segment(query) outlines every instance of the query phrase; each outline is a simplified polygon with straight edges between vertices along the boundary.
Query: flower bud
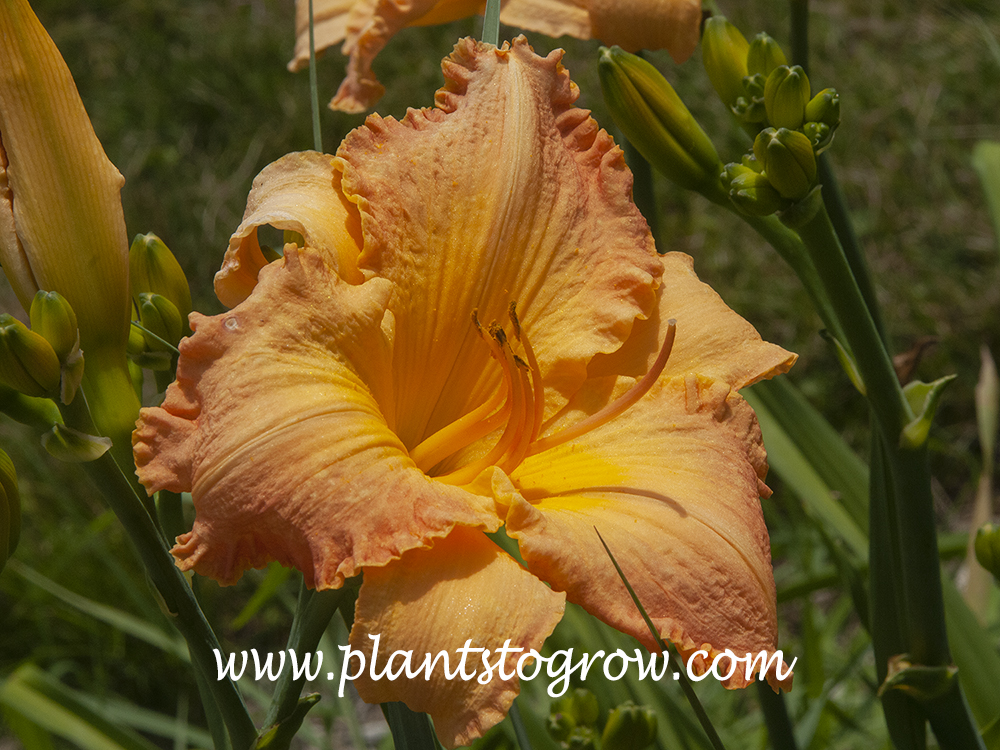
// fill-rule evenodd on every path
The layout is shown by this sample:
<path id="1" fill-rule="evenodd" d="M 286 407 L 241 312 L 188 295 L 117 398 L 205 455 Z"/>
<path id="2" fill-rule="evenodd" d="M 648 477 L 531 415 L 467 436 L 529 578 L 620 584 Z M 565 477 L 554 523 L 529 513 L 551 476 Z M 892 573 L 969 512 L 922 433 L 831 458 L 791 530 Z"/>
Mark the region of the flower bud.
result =
<path id="1" fill-rule="evenodd" d="M 762 74 L 744 77 L 744 95 L 737 98 L 736 102 L 731 108 L 738 118 L 745 123 L 754 124 L 764 123 L 767 118 L 764 102 L 765 78 Z M 757 127 L 751 132 L 755 133 L 761 128 Z"/>
<path id="2" fill-rule="evenodd" d="M 599 72 L 603 92 L 614 120 L 627 138 L 646 159 L 670 179 L 683 187 L 701 192 L 720 190 L 719 181 L 722 165 L 714 146 L 670 85 L 653 66 L 641 58 L 615 47 L 600 49 Z"/>
<path id="3" fill-rule="evenodd" d="M 783 65 L 776 68 L 768 75 L 765 86 L 764 100 L 768 121 L 772 127 L 779 128 L 798 129 L 805 119 L 805 108 L 810 96 L 810 86 L 808 78 L 801 66 L 788 67 Z"/>
<path id="4" fill-rule="evenodd" d="M 787 60 L 783 51 L 776 41 L 764 32 L 760 32 L 750 44 L 747 56 L 747 68 L 749 76 L 762 75 L 765 79 L 777 67 L 787 65 Z"/>
<path id="5" fill-rule="evenodd" d="M 819 92 L 805 106 L 805 121 L 823 123 L 834 129 L 840 124 L 840 103 L 839 94 L 833 88 L 826 88 Z"/>
<path id="6" fill-rule="evenodd" d="M 702 42 L 702 53 L 704 66 L 712 84 L 721 100 L 731 109 L 736 103 L 738 98 L 744 94 L 743 78 L 748 75 L 747 62 L 749 44 L 737 28 L 722 16 L 714 16 L 705 21 Z"/>
<path id="7" fill-rule="evenodd" d="M 654 711 L 644 706 L 637 706 L 628 701 L 613 710 L 610 714 L 602 736 L 602 750 L 639 750 L 651 744 L 655 740 L 657 728 L 657 718 Z"/>
<path id="8" fill-rule="evenodd" d="M 60 381 L 60 366 L 58 358 L 50 343 L 40 335 L 28 329 L 25 325 L 8 314 L 1 314 L 0 319 L 0 384 L 4 384 L 29 396 L 42 396 L 52 394 L 58 390 Z"/>
<path id="9" fill-rule="evenodd" d="M 833 137 L 833 132 L 829 126 L 821 122 L 805 122 L 802 127 L 802 132 L 809 140 L 812 145 L 815 154 L 822 153 L 832 143 Z"/>
<path id="10" fill-rule="evenodd" d="M 153 233 L 135 235 L 129 251 L 129 263 L 131 294 L 137 301 L 142 293 L 151 293 L 160 295 L 168 300 L 175 306 L 184 323 L 192 309 L 191 296 L 188 282 L 178 261 L 162 240 Z"/>
<path id="11" fill-rule="evenodd" d="M 79 350 L 79 333 L 76 315 L 67 300 L 57 292 L 38 291 L 32 301 L 30 311 L 31 329 L 45 338 L 52 347 L 61 363 L 65 363 L 70 356 Z"/>
<path id="12" fill-rule="evenodd" d="M 771 184 L 765 174 L 743 165 L 731 164 L 726 167 L 726 174 L 729 179 L 730 190 L 729 195 L 733 203 L 741 210 L 750 215 L 767 216 L 784 207 L 786 203 Z"/>
<path id="13" fill-rule="evenodd" d="M 814 152 L 808 138 L 803 133 L 783 128 L 777 129 L 767 128 L 758 135 L 754 143 L 753 150 L 756 158 L 762 166 L 769 181 L 782 197 L 795 200 L 804 197 L 815 181 L 817 166 Z"/>
<path id="14" fill-rule="evenodd" d="M 44 430 L 49 429 L 54 424 L 62 421 L 62 417 L 57 407 L 53 401 L 47 398 L 39 398 L 27 396 L 12 388 L 0 384 L 0 411 L 19 423 L 35 427 Z"/>
<path id="15" fill-rule="evenodd" d="M 131 325 L 126 351 L 127 355 L 131 358 L 143 354 L 146 350 L 146 340 L 145 335 L 141 329 L 135 325 Z"/>
<path id="16" fill-rule="evenodd" d="M 171 346 L 175 348 L 183 335 L 184 325 L 178 308 L 164 296 L 153 293 L 140 293 L 139 298 L 139 312 L 141 325 L 146 329 L 146 344 L 148 349 L 155 352 L 171 351 Z"/>
<path id="17" fill-rule="evenodd" d="M 8 559 L 13 555 L 19 540 L 21 524 L 21 507 L 16 472 L 12 461 L 4 451 L 0 449 L 0 569 L 2 569 Z"/>
<path id="18" fill-rule="evenodd" d="M 989 523 L 978 529 L 974 543 L 974 549 L 976 557 L 980 565 L 991 573 L 995 578 L 1000 579 L 1000 529 Z"/>

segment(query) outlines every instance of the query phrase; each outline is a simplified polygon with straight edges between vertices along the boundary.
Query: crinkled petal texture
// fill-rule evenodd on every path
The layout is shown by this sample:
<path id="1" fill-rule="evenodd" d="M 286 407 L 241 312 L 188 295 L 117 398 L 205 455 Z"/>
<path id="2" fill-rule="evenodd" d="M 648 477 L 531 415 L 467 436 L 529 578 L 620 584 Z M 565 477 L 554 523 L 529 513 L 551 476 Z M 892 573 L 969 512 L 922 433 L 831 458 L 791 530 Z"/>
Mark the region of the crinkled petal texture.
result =
<path id="1" fill-rule="evenodd" d="M 222 266 L 215 278 L 215 290 L 221 302 L 231 308 L 244 301 L 256 285 L 259 272 L 267 263 L 257 238 L 257 229 L 264 225 L 297 233 L 303 237 L 306 245 L 319 251 L 328 265 L 337 270 L 339 277 L 357 284 L 363 279 L 356 267 L 361 245 L 360 217 L 354 205 L 347 200 L 340 189 L 341 172 L 334 167 L 334 157 L 314 152 L 301 152 L 286 155 L 264 168 L 254 181 L 243 220 L 232 236 Z"/>
<path id="2" fill-rule="evenodd" d="M 443 65 L 447 84 L 437 95 L 438 109 L 411 111 L 402 122 L 371 116 L 365 126 L 350 134 L 337 154 L 345 169 L 341 188 L 360 210 L 365 246 L 358 264 L 363 273 L 395 281 L 392 308 L 398 328 L 393 364 L 396 393 L 396 429 L 407 448 L 479 404 L 499 385 L 500 374 L 469 317 L 475 309 L 485 325 L 494 320 L 506 324 L 509 302 L 516 301 L 521 324 L 530 337 L 553 408 L 585 380 L 587 363 L 596 353 L 616 351 L 629 334 L 636 318 L 650 314 L 662 268 L 646 224 L 631 200 L 632 180 L 621 151 L 584 111 L 572 106 L 579 92 L 560 63 L 561 51 L 539 58 L 521 37 L 503 49 L 465 39 Z"/>
<path id="3" fill-rule="evenodd" d="M 770 494 L 763 480 L 768 470 L 759 428 L 752 411 L 734 389 L 789 369 L 796 356 L 765 342 L 707 286 L 694 277 L 689 257 L 674 253 L 664 257 L 665 271 L 658 316 L 637 325 L 632 338 L 619 352 L 593 360 L 590 379 L 548 429 L 550 435 L 595 410 L 632 383 L 630 378 L 607 373 L 647 370 L 647 356 L 668 320 L 675 320 L 678 331 L 670 359 L 658 382 L 640 401 L 617 418 L 580 437 L 527 458 L 509 477 L 493 476 L 498 501 L 508 506 L 507 531 L 517 539 L 530 570 L 603 620 L 654 648 L 655 644 L 601 546 L 595 528 L 603 536 L 663 636 L 675 642 L 686 657 L 701 648 L 709 653 L 708 661 L 728 648 L 740 655 L 776 649 L 776 602 L 767 533 L 758 498 Z M 744 671 L 727 680 L 729 687 L 742 687 L 748 682 Z M 767 678 L 776 687 L 779 680 L 772 669 Z"/>
<path id="4" fill-rule="evenodd" d="M 192 315 L 193 337 L 182 341 L 178 376 L 161 407 L 143 410 L 133 441 L 139 477 L 148 490 L 192 491 L 198 516 L 192 531 L 180 537 L 173 552 L 181 566 L 230 584 L 247 569 L 275 560 L 302 570 L 310 587 L 336 587 L 363 567 L 384 565 L 410 548 L 425 547 L 460 524 L 494 530 L 500 525 L 492 499 L 433 482 L 414 466 L 379 407 L 391 397 L 390 364 L 392 349 L 391 315 L 385 315 L 392 284 L 379 278 L 355 287 L 341 281 L 315 250 L 287 251 L 284 261 L 263 269 L 253 295 L 235 310 L 213 318 Z"/>
<path id="5" fill-rule="evenodd" d="M 357 603 L 350 645 L 364 653 L 367 670 L 353 682 L 366 702 L 403 701 L 412 709 L 431 714 L 438 736 L 447 748 L 468 744 L 505 716 L 519 689 L 516 667 L 520 654 L 539 649 L 563 615 L 565 595 L 553 592 L 521 567 L 481 533 L 470 529 L 458 529 L 429 549 L 406 552 L 400 560 L 382 568 L 367 570 Z M 458 649 L 467 646 L 480 651 L 467 652 L 464 663 Z M 352 675 L 357 671 L 357 657 L 346 665 Z M 377 636 L 378 650 L 376 664 L 371 663 Z M 501 647 L 513 649 L 502 655 L 495 652 Z"/>
<path id="6" fill-rule="evenodd" d="M 642 49 L 667 49 L 677 63 L 681 63 L 691 56 L 698 42 L 701 17 L 701 0 L 507 0 L 502 7 L 500 19 L 503 23 L 554 37 L 566 35 L 582 39 L 597 38 L 607 44 L 616 44 L 630 51 Z M 343 41 L 342 52 L 349 57 L 346 77 L 330 104 L 331 108 L 349 112 L 362 112 L 374 105 L 384 92 L 372 69 L 373 60 L 395 34 L 405 27 L 444 23 L 483 12 L 486 0 L 314 0 L 314 34 L 317 53 Z M 297 0 L 295 56 L 288 66 L 293 71 L 307 67 L 309 59 L 309 0 Z"/>

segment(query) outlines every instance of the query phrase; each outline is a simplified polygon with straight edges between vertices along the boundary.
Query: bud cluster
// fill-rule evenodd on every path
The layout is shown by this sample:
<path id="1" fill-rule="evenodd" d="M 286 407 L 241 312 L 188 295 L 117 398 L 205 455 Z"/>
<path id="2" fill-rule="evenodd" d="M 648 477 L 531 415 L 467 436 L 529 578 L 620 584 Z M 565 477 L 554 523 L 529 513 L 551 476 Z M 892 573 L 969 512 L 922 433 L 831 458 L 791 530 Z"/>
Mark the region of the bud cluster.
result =
<path id="1" fill-rule="evenodd" d="M 38 291 L 30 306 L 30 328 L 9 314 L 0 314 L 0 385 L 29 397 L 43 397 L 57 399 L 65 404 L 72 403 L 83 376 L 84 364 L 76 315 L 67 300 L 57 292 Z"/>
<path id="2" fill-rule="evenodd" d="M 603 731 L 598 732 L 597 725 L 600 712 L 596 696 L 586 689 L 578 688 L 553 703 L 547 725 L 550 736 L 558 742 L 560 747 L 572 750 L 641 750 L 655 742 L 657 730 L 657 720 L 655 712 L 645 706 L 638 706 L 628 701 L 614 708 L 608 715 Z"/>
<path id="3" fill-rule="evenodd" d="M 834 89 L 827 88 L 813 96 L 808 76 L 800 66 L 789 66 L 784 53 L 774 39 L 762 32 L 749 44 L 739 31 L 723 17 L 717 15 L 706 22 L 703 40 L 705 68 L 718 95 L 755 139 L 752 156 L 726 166 L 724 180 L 728 184 L 730 199 L 745 213 L 764 216 L 787 207 L 806 196 L 815 182 L 817 169 L 816 157 L 830 145 L 840 120 L 839 96 Z"/>
<path id="4" fill-rule="evenodd" d="M 129 250 L 130 284 L 134 310 L 138 318 L 138 324 L 131 327 L 127 350 L 130 359 L 140 367 L 153 370 L 170 370 L 178 343 L 187 330 L 187 317 L 192 307 L 189 285 L 178 261 L 162 240 L 153 233 L 144 235 L 140 234 L 135 237 Z"/>

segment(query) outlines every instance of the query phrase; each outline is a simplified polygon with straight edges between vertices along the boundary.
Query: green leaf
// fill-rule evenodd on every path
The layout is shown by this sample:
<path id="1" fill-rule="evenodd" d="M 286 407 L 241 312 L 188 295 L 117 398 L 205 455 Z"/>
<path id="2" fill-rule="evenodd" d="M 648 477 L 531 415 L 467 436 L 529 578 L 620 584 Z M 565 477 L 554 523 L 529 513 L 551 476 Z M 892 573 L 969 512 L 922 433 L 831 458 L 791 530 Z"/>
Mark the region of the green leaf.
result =
<path id="1" fill-rule="evenodd" d="M 65 588 L 17 560 L 12 560 L 9 565 L 11 570 L 33 584 L 46 591 L 70 606 L 104 623 L 121 632 L 131 635 L 184 661 L 191 661 L 186 643 L 180 638 L 166 633 L 158 627 L 129 613 L 87 598 Z"/>
<path id="2" fill-rule="evenodd" d="M 78 694 L 32 664 L 26 664 L 13 673 L 0 687 L 0 704 L 6 713 L 17 714 L 25 720 L 86 750 L 156 750 L 155 746 L 135 733 L 117 726 L 92 710 L 79 699 Z"/>

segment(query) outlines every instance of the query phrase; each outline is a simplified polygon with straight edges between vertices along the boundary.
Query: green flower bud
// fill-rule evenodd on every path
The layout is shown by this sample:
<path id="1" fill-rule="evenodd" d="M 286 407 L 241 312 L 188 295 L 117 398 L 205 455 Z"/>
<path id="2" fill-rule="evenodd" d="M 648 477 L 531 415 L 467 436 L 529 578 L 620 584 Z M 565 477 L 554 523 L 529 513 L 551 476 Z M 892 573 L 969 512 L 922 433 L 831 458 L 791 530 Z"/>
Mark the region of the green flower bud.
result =
<path id="1" fill-rule="evenodd" d="M 561 713 L 567 716 L 572 722 L 574 726 L 593 726 L 597 722 L 599 715 L 599 706 L 596 696 L 588 690 L 582 688 L 578 688 L 561 698 L 551 706 L 553 714 Z"/>
<path id="2" fill-rule="evenodd" d="M 12 388 L 0 384 L 0 411 L 19 423 L 45 430 L 62 421 L 61 414 L 53 401 L 47 398 L 40 398 L 27 396 Z"/>
<path id="3" fill-rule="evenodd" d="M 754 155 L 763 168 L 770 182 L 782 197 L 795 200 L 804 197 L 815 181 L 817 166 L 814 152 L 808 138 L 803 133 L 783 128 L 777 129 L 767 128 L 758 135 L 753 146 Z"/>
<path id="4" fill-rule="evenodd" d="M 170 301 L 176 308 L 185 324 L 192 307 L 189 285 L 181 267 L 175 257 L 159 237 L 150 233 L 145 235 L 139 234 L 133 240 L 129 253 L 130 286 L 133 299 L 138 300 L 141 294 L 148 293 L 160 295 Z"/>
<path id="5" fill-rule="evenodd" d="M 52 346 L 43 336 L 30 330 L 22 323 L 8 314 L 1 314 L 0 319 L 0 384 L 6 385 L 29 396 L 45 396 L 56 392 L 59 387 L 61 371 L 58 358 Z"/>
<path id="6" fill-rule="evenodd" d="M 756 172 L 763 172 L 763 167 L 752 153 L 742 155 L 741 162 L 742 166 L 746 167 Z"/>
<path id="7" fill-rule="evenodd" d="M 30 309 L 31 329 L 41 335 L 49 342 L 61 362 L 65 363 L 70 356 L 79 350 L 79 333 L 76 315 L 67 300 L 57 292 L 38 291 L 32 301 Z"/>
<path id="8" fill-rule="evenodd" d="M 162 295 L 151 293 L 140 293 L 139 298 L 139 307 L 140 323 L 146 330 L 146 343 L 148 350 L 156 352 L 171 351 L 170 347 L 176 347 L 184 332 L 184 325 L 179 310 L 172 302 Z"/>
<path id="9" fill-rule="evenodd" d="M 16 472 L 12 461 L 4 451 L 0 449 L 0 569 L 2 569 L 15 550 L 19 541 L 21 522 L 21 507 Z"/>
<path id="10" fill-rule="evenodd" d="M 644 706 L 637 706 L 628 701 L 613 710 L 610 714 L 602 736 L 602 750 L 639 750 L 651 744 L 655 740 L 657 728 L 657 718 L 654 711 Z"/>
<path id="11" fill-rule="evenodd" d="M 65 404 L 71 403 L 82 381 L 84 373 L 84 357 L 79 345 L 79 334 L 76 315 L 67 300 L 57 292 L 38 291 L 33 300 L 30 309 L 30 317 L 33 331 L 42 335 L 52 346 L 59 360 L 61 367 L 60 400 Z"/>
<path id="12" fill-rule="evenodd" d="M 642 58 L 614 47 L 600 49 L 599 72 L 603 92 L 614 120 L 627 138 L 645 158 L 667 177 L 683 187 L 701 192 L 720 194 L 719 176 L 722 170 L 722 165 L 714 146 L 670 85 L 656 69 Z"/>
<path id="13" fill-rule="evenodd" d="M 810 141 L 816 154 L 820 153 L 827 148 L 832 141 L 833 137 L 833 132 L 827 124 L 820 122 L 805 122 L 802 127 L 802 132 Z"/>
<path id="14" fill-rule="evenodd" d="M 141 329 L 135 325 L 131 325 L 130 329 L 126 352 L 130 358 L 136 357 L 142 354 L 146 351 L 146 340 L 145 335 Z"/>
<path id="15" fill-rule="evenodd" d="M 840 124 L 840 103 L 839 94 L 833 88 L 826 88 L 819 92 L 805 106 L 805 121 L 823 123 L 834 129 Z"/>
<path id="16" fill-rule="evenodd" d="M 735 205 L 747 214 L 759 216 L 767 216 L 785 207 L 787 203 L 772 185 L 765 174 L 741 165 L 727 165 L 727 175 L 731 175 L 729 196 Z M 736 170 L 729 169 L 736 166 Z"/>
<path id="17" fill-rule="evenodd" d="M 572 717 L 565 713 L 557 712 L 549 715 L 546 722 L 546 727 L 549 734 L 552 738 L 560 742 L 565 742 L 570 736 L 576 726 Z"/>
<path id="18" fill-rule="evenodd" d="M 590 727 L 577 727 L 563 744 L 570 750 L 596 750 L 597 746 L 597 736 L 595 730 Z"/>
<path id="19" fill-rule="evenodd" d="M 801 66 L 788 67 L 783 65 L 776 68 L 768 75 L 765 86 L 764 101 L 768 120 L 773 128 L 799 129 L 805 119 L 805 109 L 810 97 L 810 86 L 808 78 Z"/>
<path id="20" fill-rule="evenodd" d="M 731 108 L 740 120 L 751 125 L 757 125 L 765 122 L 767 118 L 764 102 L 764 93 L 766 80 L 764 76 L 759 74 L 751 76 L 744 77 L 744 95 L 737 98 L 736 102 Z M 753 129 L 753 135 L 761 128 L 757 127 Z"/>
<path id="21" fill-rule="evenodd" d="M 976 557 L 980 565 L 1000 581 L 1000 529 L 989 522 L 978 529 L 974 543 L 974 549 Z"/>
<path id="22" fill-rule="evenodd" d="M 760 32 L 750 44 L 747 56 L 747 64 L 748 74 L 752 76 L 758 74 L 766 77 L 777 67 L 787 65 L 787 60 L 783 51 L 776 41 L 764 32 Z"/>
<path id="23" fill-rule="evenodd" d="M 734 107 L 738 98 L 744 95 L 743 78 L 748 74 L 747 63 L 749 44 L 736 27 L 730 24 L 724 16 L 714 16 L 705 22 L 702 40 L 702 52 L 704 66 L 712 84 L 721 100 L 730 108 Z"/>

